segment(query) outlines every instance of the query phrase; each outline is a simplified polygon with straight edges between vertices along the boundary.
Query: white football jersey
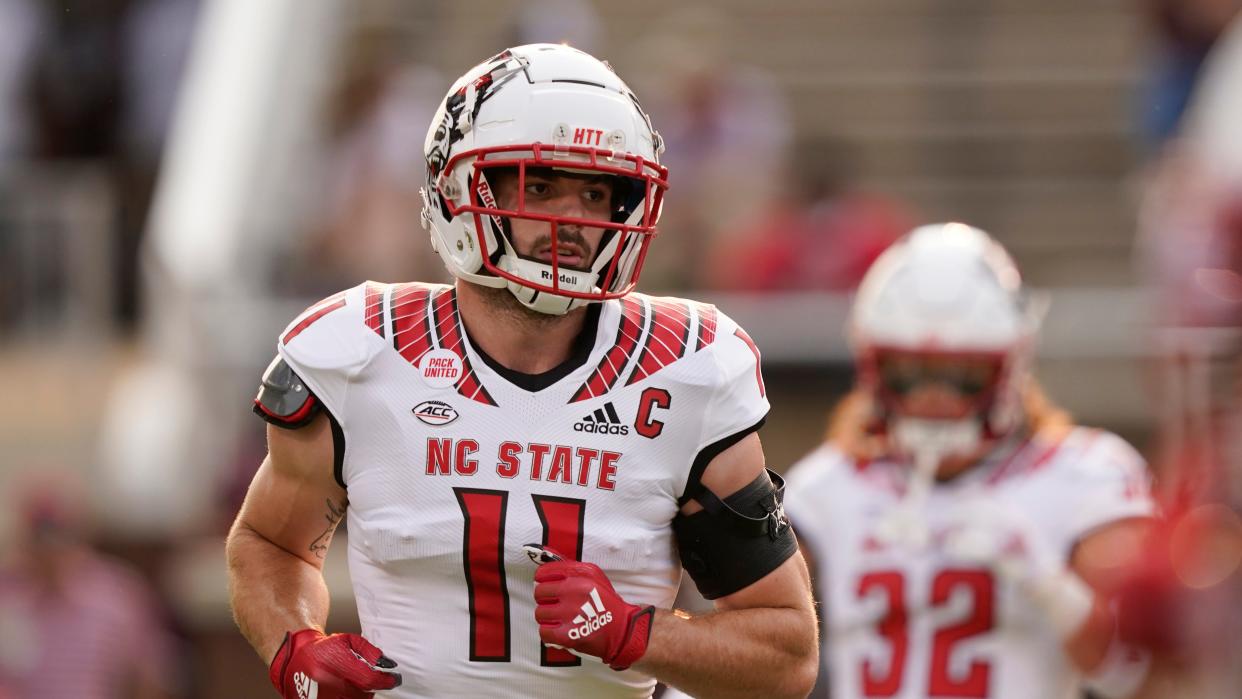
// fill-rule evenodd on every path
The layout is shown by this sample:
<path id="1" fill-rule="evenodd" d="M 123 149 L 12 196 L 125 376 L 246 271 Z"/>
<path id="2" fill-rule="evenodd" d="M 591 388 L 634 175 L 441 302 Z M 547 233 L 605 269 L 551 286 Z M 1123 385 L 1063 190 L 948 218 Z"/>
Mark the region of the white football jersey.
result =
<path id="1" fill-rule="evenodd" d="M 600 304 L 593 342 L 582 344 L 563 376 L 536 391 L 523 388 L 472 346 L 459 317 L 453 287 L 415 283 L 392 285 L 369 282 L 313 305 L 282 334 L 278 350 L 339 424 L 344 446 L 337 477 L 348 489 L 349 564 L 364 635 L 398 663 L 405 683 L 384 697 L 648 697 L 655 680 L 637 671 L 614 672 L 598 660 L 541 645 L 534 615 L 533 564 L 521 545 L 541 542 L 571 557 L 599 564 L 627 602 L 670 608 L 681 573 L 671 525 L 688 480 L 698 478 L 706 464 L 695 458 L 704 448 L 759 427 L 768 410 L 755 345 L 742 329 L 709 304 L 637 294 Z"/>
<path id="2" fill-rule="evenodd" d="M 952 524 L 955 510 L 983 495 L 1023 514 L 1046 538 L 1045 542 L 1068 560 L 1075 543 L 1095 529 L 1118 520 L 1152 514 L 1146 467 L 1140 456 L 1120 438 L 1104 431 L 1075 428 L 1058 442 L 1039 438 L 1013 441 L 970 470 L 931 489 L 923 511 L 928 545 L 916 548 L 887 544 L 878 531 L 881 520 L 901 499 L 912 466 L 888 461 L 856 462 L 831 445 L 822 446 L 791 468 L 784 505 L 800 539 L 815 559 L 816 592 L 822 606 L 829 681 L 834 699 L 865 697 L 931 697 L 1015 699 L 1078 699 L 1080 679 L 1048 622 L 1017 588 L 979 565 L 952 558 L 943 551 L 944 533 Z"/>

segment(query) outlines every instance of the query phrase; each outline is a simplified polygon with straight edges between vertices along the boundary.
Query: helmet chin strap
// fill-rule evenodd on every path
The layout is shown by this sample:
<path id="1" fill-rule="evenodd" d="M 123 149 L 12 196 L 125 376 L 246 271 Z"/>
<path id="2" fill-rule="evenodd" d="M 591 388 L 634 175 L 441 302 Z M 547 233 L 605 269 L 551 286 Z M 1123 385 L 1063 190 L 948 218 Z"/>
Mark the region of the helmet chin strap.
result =
<path id="1" fill-rule="evenodd" d="M 578 299 L 547 292 L 542 292 L 509 280 L 506 288 L 524 305 L 534 311 L 551 315 L 561 315 L 588 302 L 583 299 Z M 538 280 L 547 285 L 553 285 L 553 270 L 551 265 L 518 257 L 515 253 L 502 256 L 499 267 L 505 271 L 526 279 Z M 559 268 L 559 284 L 562 288 L 577 292 L 587 292 L 593 290 L 598 277 L 597 273 Z"/>
<path id="2" fill-rule="evenodd" d="M 983 426 L 978 419 L 948 420 L 902 417 L 891 420 L 888 435 L 895 448 L 902 453 L 910 454 L 914 460 L 914 468 L 907 482 L 907 488 L 900 502 L 884 515 L 878 526 L 877 535 L 884 543 L 914 549 L 926 548 L 930 538 L 923 514 L 923 509 L 940 465 L 947 456 L 970 454 L 978 447 L 983 437 Z"/>

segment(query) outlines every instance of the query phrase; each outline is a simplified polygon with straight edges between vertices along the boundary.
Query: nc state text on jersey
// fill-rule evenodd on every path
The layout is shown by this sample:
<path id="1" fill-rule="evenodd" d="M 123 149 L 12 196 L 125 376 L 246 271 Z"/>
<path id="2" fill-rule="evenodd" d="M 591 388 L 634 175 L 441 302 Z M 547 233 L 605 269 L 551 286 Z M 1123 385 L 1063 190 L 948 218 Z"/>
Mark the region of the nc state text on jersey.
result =
<path id="1" fill-rule="evenodd" d="M 622 453 L 585 447 L 504 441 L 497 448 L 495 471 L 500 477 L 513 479 L 526 470 L 529 479 L 563 483 L 608 490 L 615 490 L 615 479 Z M 479 472 L 479 461 L 475 457 L 480 450 L 479 441 L 472 439 L 428 438 L 426 449 L 426 476 L 445 475 L 472 476 Z"/>

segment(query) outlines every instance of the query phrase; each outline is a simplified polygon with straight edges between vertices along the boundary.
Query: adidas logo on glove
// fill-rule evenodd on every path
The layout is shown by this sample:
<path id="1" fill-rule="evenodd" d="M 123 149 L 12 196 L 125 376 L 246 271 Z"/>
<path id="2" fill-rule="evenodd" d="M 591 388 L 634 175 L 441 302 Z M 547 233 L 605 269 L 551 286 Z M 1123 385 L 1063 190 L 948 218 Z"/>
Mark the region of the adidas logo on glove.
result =
<path id="1" fill-rule="evenodd" d="M 293 678 L 293 681 L 298 693 L 299 699 L 317 699 L 318 695 L 318 682 L 309 678 L 304 672 L 296 672 Z"/>
<path id="2" fill-rule="evenodd" d="M 596 588 L 592 588 L 590 593 L 591 602 L 583 604 L 581 608 L 584 613 L 575 616 L 572 621 L 578 625 L 569 630 L 568 634 L 571 639 L 577 640 L 585 637 L 598 630 L 613 620 L 612 612 L 606 610 Z"/>
<path id="3" fill-rule="evenodd" d="M 629 434 L 629 426 L 622 423 L 612 402 L 608 401 L 602 408 L 598 408 L 592 413 L 583 418 L 573 426 L 574 431 L 598 434 L 609 434 L 625 436 Z"/>

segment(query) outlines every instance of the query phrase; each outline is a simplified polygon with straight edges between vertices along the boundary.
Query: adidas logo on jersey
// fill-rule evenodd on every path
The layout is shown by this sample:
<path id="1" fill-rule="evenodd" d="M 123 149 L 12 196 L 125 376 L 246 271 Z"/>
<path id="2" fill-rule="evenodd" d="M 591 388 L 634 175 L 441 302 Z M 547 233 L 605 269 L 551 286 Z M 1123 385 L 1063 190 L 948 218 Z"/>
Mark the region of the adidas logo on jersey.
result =
<path id="1" fill-rule="evenodd" d="M 591 601 L 581 606 L 582 614 L 576 615 L 572 621 L 576 626 L 570 629 L 568 634 L 571 639 L 577 640 L 588 636 L 613 620 L 612 612 L 606 610 L 596 588 L 592 588 L 590 595 Z"/>
<path id="2" fill-rule="evenodd" d="M 318 685 L 317 681 L 311 679 L 303 672 L 294 673 L 293 682 L 298 694 L 298 699 L 317 699 L 318 695 Z"/>
<path id="3" fill-rule="evenodd" d="M 610 400 L 602 407 L 597 409 L 574 424 L 574 431 L 598 434 L 629 435 L 629 426 L 622 424 L 613 404 Z"/>

